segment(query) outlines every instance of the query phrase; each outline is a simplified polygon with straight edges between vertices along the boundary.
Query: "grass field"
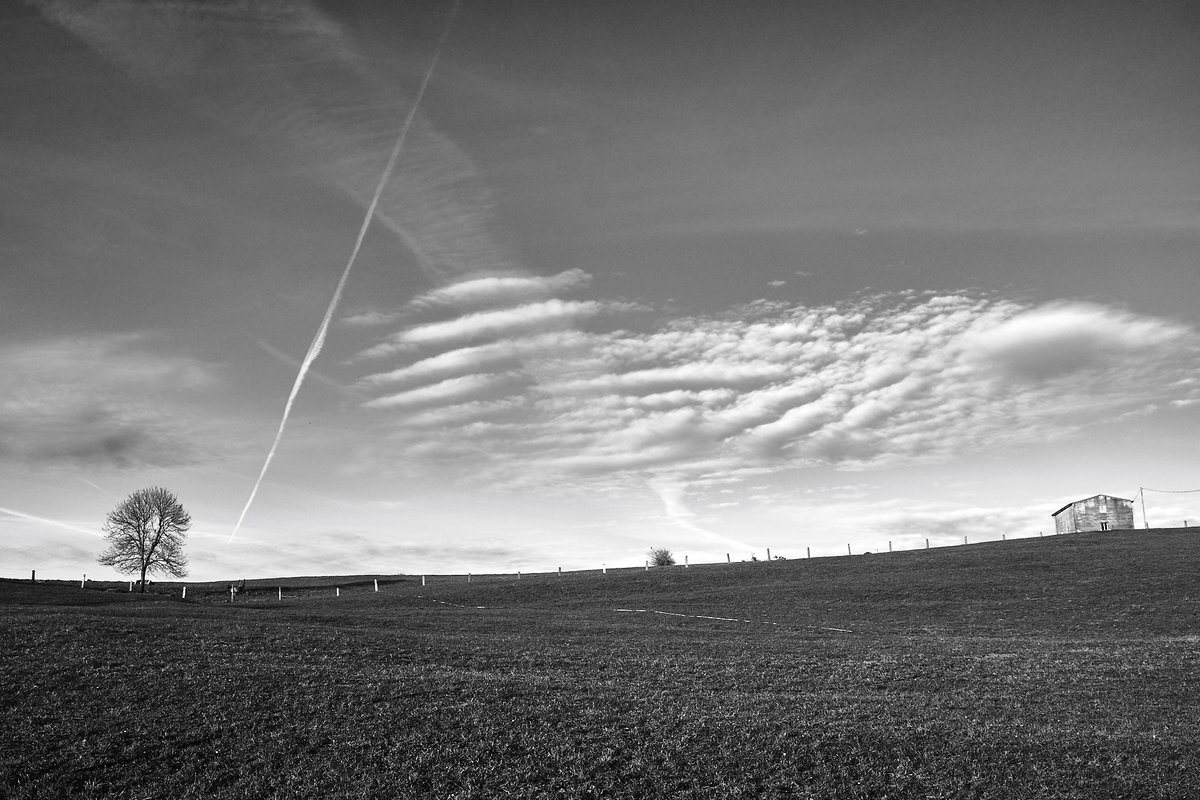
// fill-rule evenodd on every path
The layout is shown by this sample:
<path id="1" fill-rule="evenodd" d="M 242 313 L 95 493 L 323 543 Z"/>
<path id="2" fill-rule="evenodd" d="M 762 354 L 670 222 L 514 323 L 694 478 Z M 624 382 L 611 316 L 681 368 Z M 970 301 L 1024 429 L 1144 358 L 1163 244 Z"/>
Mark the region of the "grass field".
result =
<path id="1" fill-rule="evenodd" d="M 189 585 L 189 601 L 179 600 L 179 586 L 159 585 L 148 596 L 64 584 L 0 581 L 0 700 L 0 797 L 325 798 L 1189 798 L 1200 797 L 1200 531 L 1177 529 L 1076 535 L 871 556 L 534 576 L 412 577 L 372 576 L 254 581 L 230 605 L 226 585 Z"/>

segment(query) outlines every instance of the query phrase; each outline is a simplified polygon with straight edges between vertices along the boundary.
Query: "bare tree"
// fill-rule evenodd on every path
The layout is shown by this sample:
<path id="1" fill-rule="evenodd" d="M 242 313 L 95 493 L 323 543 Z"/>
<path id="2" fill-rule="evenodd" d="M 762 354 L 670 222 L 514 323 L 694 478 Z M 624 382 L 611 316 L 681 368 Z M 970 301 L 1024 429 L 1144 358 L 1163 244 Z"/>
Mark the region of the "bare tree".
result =
<path id="1" fill-rule="evenodd" d="M 135 491 L 108 514 L 104 529 L 109 546 L 98 558 L 100 564 L 113 567 L 125 574 L 140 574 L 140 592 L 146 592 L 146 573 L 159 573 L 181 578 L 187 574 L 187 558 L 183 550 L 184 541 L 192 520 L 173 493 L 159 486 Z"/>
<path id="2" fill-rule="evenodd" d="M 658 547 L 659 548 L 651 548 L 649 552 L 650 558 L 650 563 L 655 566 L 670 566 L 676 563 L 675 559 L 670 549 Z"/>

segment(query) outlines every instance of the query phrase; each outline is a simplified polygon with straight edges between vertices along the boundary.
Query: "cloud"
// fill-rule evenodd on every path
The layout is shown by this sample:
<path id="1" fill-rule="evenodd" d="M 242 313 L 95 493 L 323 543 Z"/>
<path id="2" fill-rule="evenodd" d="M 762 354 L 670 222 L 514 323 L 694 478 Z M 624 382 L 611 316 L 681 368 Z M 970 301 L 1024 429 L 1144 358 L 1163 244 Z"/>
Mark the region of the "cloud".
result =
<path id="1" fill-rule="evenodd" d="M 508 337 L 555 329 L 566 329 L 581 321 L 610 309 L 597 301 L 566 301 L 552 299 L 542 302 L 532 303 L 516 307 L 469 314 L 449 320 L 413 326 L 394 335 L 384 342 L 361 353 L 359 358 L 375 358 L 412 351 L 418 347 L 437 347 L 460 344 L 483 338 Z"/>
<path id="2" fill-rule="evenodd" d="M 339 321 L 344 327 L 367 328 L 393 324 L 413 315 L 447 309 L 459 311 L 489 307 L 518 305 L 547 299 L 585 287 L 591 283 L 592 276 L 579 268 L 548 276 L 538 276 L 516 271 L 503 274 L 468 276 L 419 295 L 411 300 L 404 309 L 391 311 L 373 309 L 348 315 Z"/>
<path id="3" fill-rule="evenodd" d="M 376 327 L 394 323 L 400 320 L 403 316 L 401 312 L 385 312 L 372 310 L 346 315 L 339 320 L 341 325 L 353 328 L 361 328 Z"/>
<path id="4" fill-rule="evenodd" d="M 743 429 L 749 437 L 748 442 L 753 451 L 761 454 L 774 453 L 788 443 L 797 441 L 822 429 L 829 424 L 838 420 L 842 417 L 844 401 L 835 396 L 823 395 L 812 402 L 786 409 L 776 418 L 767 420 L 757 425 L 749 424 Z"/>
<path id="5" fill-rule="evenodd" d="M 746 543 L 716 534 L 701 525 L 697 521 L 696 516 L 687 505 L 685 499 L 687 487 L 685 482 L 664 475 L 655 475 L 645 482 L 656 493 L 663 503 L 665 516 L 692 541 L 701 541 L 711 544 L 719 544 L 737 551 L 753 549 Z"/>
<path id="6" fill-rule="evenodd" d="M 561 384 L 555 387 L 556 391 L 573 394 L 612 393 L 648 394 L 681 390 L 727 387 L 751 388 L 765 385 L 785 377 L 789 371 L 784 365 L 764 364 L 744 364 L 733 361 L 718 361 L 709 363 L 697 363 L 630 371 L 616 375 L 602 375 Z"/>
<path id="7" fill-rule="evenodd" d="M 201 455 L 193 432 L 204 423 L 190 409 L 190 398 L 216 389 L 219 383 L 215 367 L 188 357 L 158 353 L 151 338 L 143 333 L 54 338 L 0 345 L 0 372 L 4 373 L 7 389 L 0 399 L 0 449 L 8 462 L 36 466 L 165 466 L 192 462 Z"/>
<path id="8" fill-rule="evenodd" d="M 406 417 L 403 422 L 406 429 L 455 427 L 462 428 L 471 423 L 485 420 L 503 421 L 528 407 L 528 403 L 522 398 L 509 397 L 498 400 L 473 400 L 426 410 Z"/>
<path id="9" fill-rule="evenodd" d="M 410 365 L 386 372 L 367 375 L 359 381 L 359 387 L 368 389 L 379 386 L 400 385 L 438 379 L 468 372 L 492 369 L 500 365 L 517 363 L 521 360 L 550 354 L 563 355 L 579 350 L 588 344 L 588 340 L 583 334 L 573 331 L 561 331 L 503 340 L 482 345 L 461 348 L 422 359 Z"/>
<path id="10" fill-rule="evenodd" d="M 1059 376 L 1067 376 L 1088 368 L 1100 368 L 1122 362 L 1132 356 L 1153 355 L 1154 351 L 1186 336 L 1188 331 L 1185 327 L 1161 320 L 1136 317 L 1126 312 L 1096 304 L 1075 302 L 1050 304 L 1022 312 L 975 336 L 967 343 L 968 355 L 981 365 L 994 366 L 1013 378 L 1037 381 Z"/>
<path id="11" fill-rule="evenodd" d="M 842 304 L 813 307 L 761 300 L 717 315 L 670 319 L 653 330 L 596 332 L 575 329 L 528 335 L 529 329 L 577 318 L 580 307 L 553 300 L 405 328 L 394 341 L 418 348 L 460 343 L 468 336 L 486 340 L 360 380 L 364 392 L 399 384 L 403 392 L 364 401 L 377 407 L 421 399 L 422 422 L 408 426 L 396 419 L 397 440 L 412 454 L 436 430 L 429 453 L 460 443 L 478 456 L 458 462 L 475 480 L 494 485 L 559 484 L 577 479 L 584 485 L 603 476 L 637 486 L 649 471 L 703 483 L 715 476 L 823 465 L 854 471 L 948 460 L 965 451 L 1000 450 L 1031 442 L 1061 439 L 1127 414 L 1191 402 L 1200 397 L 1200 384 L 1190 380 L 1200 363 L 1196 332 L 1179 324 L 1093 304 L 1055 303 L 1038 306 L 963 294 L 907 293 L 860 297 Z M 472 423 L 457 430 L 450 421 L 461 415 Z M 497 369 L 513 382 L 495 386 Z M 1069 373 L 1070 382 L 1051 379 Z"/>
<path id="12" fill-rule="evenodd" d="M 433 385 L 372 399 L 364 404 L 369 408 L 416 408 L 448 403 L 458 403 L 468 400 L 472 400 L 510 388 L 519 382 L 519 377 L 511 374 L 493 375 L 473 375 L 447 379 Z"/>
<path id="13" fill-rule="evenodd" d="M 55 0 L 37 0 L 44 16 L 65 28 L 137 80 L 166 93 L 199 116 L 235 134 L 257 140 L 278 159 L 294 162 L 303 173 L 367 207 L 393 140 L 413 97 L 398 89 L 395 81 L 375 73 L 368 59 L 358 53 L 349 35 L 313 3 L 143 2 L 108 0 L 84 4 Z M 520 265 L 493 232 L 498 224 L 492 191 L 469 157 L 418 112 L 410 131 L 404 155 L 382 195 L 373 220 L 398 239 L 429 278 L 443 280 L 466 274 L 517 273 Z"/>
<path id="14" fill-rule="evenodd" d="M 421 295 L 411 301 L 410 306 L 417 309 L 448 307 L 462 308 L 515 303 L 548 298 L 587 286 L 591 281 L 591 275 L 579 269 L 573 269 L 551 276 L 544 277 L 520 274 L 486 276 L 461 280 L 457 282 Z"/>
<path id="15" fill-rule="evenodd" d="M 80 525 L 65 521 L 51 519 L 30 514 L 4 507 L 0 507 L 0 523 L 4 522 L 6 518 L 29 521 L 43 525 L 93 536 L 102 536 L 101 532 L 95 529 L 85 528 Z"/>

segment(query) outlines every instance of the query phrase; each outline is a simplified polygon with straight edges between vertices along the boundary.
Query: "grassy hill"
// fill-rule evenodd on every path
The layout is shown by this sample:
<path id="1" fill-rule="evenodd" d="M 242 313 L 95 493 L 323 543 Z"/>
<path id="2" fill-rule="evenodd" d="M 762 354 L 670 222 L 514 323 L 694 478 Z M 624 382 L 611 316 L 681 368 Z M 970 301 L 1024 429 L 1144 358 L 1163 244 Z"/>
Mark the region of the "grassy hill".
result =
<path id="1" fill-rule="evenodd" d="M 1194 797 L 1200 784 L 1200 529 L 1170 529 L 1071 535 L 873 556 L 513 576 L 376 576 L 254 580 L 229 604 L 226 583 L 190 585 L 187 603 L 172 584 L 144 596 L 108 586 L 0 581 L 0 694 L 8 723 L 0 734 L 0 797 L 806 797 Z"/>

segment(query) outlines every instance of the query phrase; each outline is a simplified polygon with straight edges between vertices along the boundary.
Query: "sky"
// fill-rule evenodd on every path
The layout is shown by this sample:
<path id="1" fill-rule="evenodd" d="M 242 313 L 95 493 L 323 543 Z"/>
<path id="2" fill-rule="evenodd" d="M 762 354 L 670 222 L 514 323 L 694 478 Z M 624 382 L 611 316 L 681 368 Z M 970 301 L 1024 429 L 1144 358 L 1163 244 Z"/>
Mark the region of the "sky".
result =
<path id="1" fill-rule="evenodd" d="M 35 0 L 0 7 L 0 489 L 0 577 L 118 577 L 97 564 L 105 515 L 133 490 L 160 485 L 175 492 L 194 520 L 187 547 L 194 580 L 300 575 L 543 571 L 641 565 L 654 546 L 695 563 L 902 549 L 1048 534 L 1062 504 L 1101 493 L 1137 500 L 1138 526 L 1200 522 L 1200 374 L 1200 16 L 1194 2 L 994 3 L 519 2 L 164 2 Z M 341 275 L 347 279 L 257 494 L 247 503 Z M 412 124 L 353 262 L 350 255 L 405 119 Z"/>

